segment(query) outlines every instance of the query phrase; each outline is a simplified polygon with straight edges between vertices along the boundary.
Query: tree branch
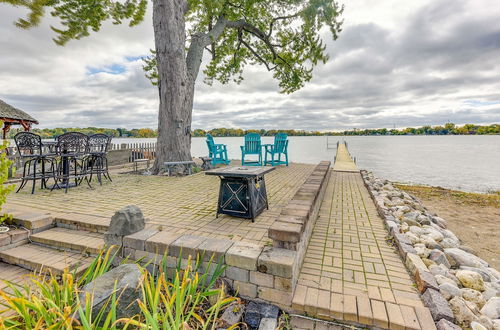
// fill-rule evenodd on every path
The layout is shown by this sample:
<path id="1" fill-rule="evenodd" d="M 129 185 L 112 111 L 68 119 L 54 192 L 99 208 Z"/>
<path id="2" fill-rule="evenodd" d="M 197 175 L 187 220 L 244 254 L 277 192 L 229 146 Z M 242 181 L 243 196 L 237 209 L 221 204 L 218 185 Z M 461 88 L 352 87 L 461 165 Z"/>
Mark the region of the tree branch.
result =
<path id="1" fill-rule="evenodd" d="M 192 36 L 192 40 L 187 52 L 186 60 L 188 73 L 193 81 L 196 80 L 202 60 L 203 54 L 204 49 L 218 39 L 223 32 L 226 26 L 227 22 L 225 18 L 221 16 L 217 21 L 213 28 L 209 32 L 205 33 L 198 33 Z"/>

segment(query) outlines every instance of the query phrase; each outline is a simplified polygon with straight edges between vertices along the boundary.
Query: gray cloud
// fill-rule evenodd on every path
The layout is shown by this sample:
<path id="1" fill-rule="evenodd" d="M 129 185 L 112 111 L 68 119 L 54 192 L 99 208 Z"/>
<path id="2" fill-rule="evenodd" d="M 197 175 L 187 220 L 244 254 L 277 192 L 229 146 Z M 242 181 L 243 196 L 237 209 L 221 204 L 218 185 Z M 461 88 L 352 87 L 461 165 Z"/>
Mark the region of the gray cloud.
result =
<path id="1" fill-rule="evenodd" d="M 196 88 L 193 121 L 194 128 L 232 127 L 251 128 L 286 128 L 316 130 L 434 125 L 450 120 L 456 123 L 499 123 L 500 118 L 500 9 L 494 0 L 433 0 L 405 2 L 403 7 L 397 0 L 372 1 L 352 0 L 347 5 L 344 30 L 336 42 L 327 33 L 323 33 L 331 61 L 316 67 L 313 80 L 301 90 L 291 95 L 280 94 L 277 82 L 261 67 L 246 67 L 244 81 L 240 84 L 206 86 L 200 74 Z M 58 47 L 51 40 L 53 33 L 48 26 L 58 23 L 48 16 L 38 28 L 27 31 L 17 29 L 11 22 L 24 14 L 22 10 L 2 4 L 0 8 L 0 98 L 29 112 L 41 122 L 40 127 L 72 126 L 137 127 L 156 127 L 158 103 L 156 90 L 143 75 L 141 61 L 129 58 L 147 55 L 154 42 L 149 11 L 145 22 L 135 28 L 106 24 L 100 32 L 82 40 L 70 42 L 66 47 Z M 124 67 L 123 72 L 89 73 L 90 68 L 97 69 L 112 66 Z"/>

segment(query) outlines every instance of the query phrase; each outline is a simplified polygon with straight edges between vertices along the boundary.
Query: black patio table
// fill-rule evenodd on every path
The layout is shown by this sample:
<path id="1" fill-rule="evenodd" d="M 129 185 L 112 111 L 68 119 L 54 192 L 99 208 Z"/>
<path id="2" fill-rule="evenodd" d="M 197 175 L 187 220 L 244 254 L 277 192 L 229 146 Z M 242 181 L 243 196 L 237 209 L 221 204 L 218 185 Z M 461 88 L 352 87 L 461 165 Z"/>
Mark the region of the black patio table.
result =
<path id="1" fill-rule="evenodd" d="M 221 180 L 220 187 L 217 211 L 216 217 L 220 214 L 227 214 L 232 216 L 252 219 L 253 223 L 256 217 L 261 214 L 265 207 L 268 209 L 268 201 L 264 175 L 274 170 L 274 167 L 260 167 L 238 166 L 232 166 L 206 171 L 205 175 L 214 175 L 219 176 Z"/>

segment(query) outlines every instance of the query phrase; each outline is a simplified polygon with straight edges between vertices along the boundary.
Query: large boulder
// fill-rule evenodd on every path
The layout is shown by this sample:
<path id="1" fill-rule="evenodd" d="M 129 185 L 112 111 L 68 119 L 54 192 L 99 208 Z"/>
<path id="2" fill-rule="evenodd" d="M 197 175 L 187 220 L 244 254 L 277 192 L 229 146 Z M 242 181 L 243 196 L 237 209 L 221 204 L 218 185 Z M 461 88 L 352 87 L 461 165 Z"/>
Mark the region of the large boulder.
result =
<path id="1" fill-rule="evenodd" d="M 481 313 L 487 316 L 492 319 L 499 319 L 500 317 L 500 297 L 491 297 L 487 302 L 481 309 Z"/>
<path id="2" fill-rule="evenodd" d="M 429 259 L 433 261 L 437 264 L 439 265 L 441 264 L 445 266 L 445 267 L 449 269 L 451 266 L 445 254 L 445 253 L 438 249 L 435 249 L 431 251 L 428 257 Z"/>
<path id="3" fill-rule="evenodd" d="M 458 270 L 455 275 L 459 280 L 464 287 L 480 291 L 484 291 L 485 287 L 483 279 L 479 273 L 473 271 L 465 270 Z"/>
<path id="4" fill-rule="evenodd" d="M 445 319 L 451 322 L 455 321 L 454 320 L 454 316 L 452 311 L 448 303 L 438 291 L 431 289 L 427 289 L 422 296 L 423 304 L 428 307 L 435 322 L 441 319 Z"/>
<path id="5" fill-rule="evenodd" d="M 145 227 L 145 220 L 142 212 L 139 207 L 133 205 L 129 205 L 115 212 L 111 219 L 110 225 L 108 231 L 105 233 L 104 238 L 106 245 L 121 245 L 121 241 L 122 237 L 133 234 L 144 229 Z"/>
<path id="6" fill-rule="evenodd" d="M 470 324 L 474 321 L 479 322 L 479 319 L 468 306 L 466 302 L 463 298 L 457 296 L 451 299 L 449 303 L 454 316 L 458 325 L 459 325 L 463 328 L 470 328 Z"/>
<path id="7" fill-rule="evenodd" d="M 482 295 L 479 291 L 468 288 L 463 288 L 459 291 L 461 291 L 461 295 L 464 300 L 472 302 L 476 304 L 479 309 L 480 309 L 485 305 L 486 301 Z"/>
<path id="8" fill-rule="evenodd" d="M 462 292 L 460 290 L 456 285 L 449 283 L 443 283 L 439 285 L 439 291 L 443 296 L 446 300 L 449 300 L 456 296 L 461 296 Z"/>
<path id="9" fill-rule="evenodd" d="M 453 259 L 458 266 L 465 266 L 481 268 L 484 267 L 488 267 L 488 263 L 480 258 L 459 248 L 446 248 L 444 251 L 449 257 Z"/>
<path id="10" fill-rule="evenodd" d="M 86 302 L 85 297 L 87 293 L 93 295 L 92 306 L 92 314 L 94 318 L 115 293 L 117 298 L 116 307 L 117 318 L 127 318 L 132 317 L 140 312 L 136 299 L 141 298 L 141 292 L 140 285 L 142 277 L 142 273 L 138 265 L 134 264 L 123 264 L 96 278 L 95 280 L 84 286 L 80 294 L 80 300 L 84 310 Z M 105 315 L 110 308 L 108 304 Z"/>

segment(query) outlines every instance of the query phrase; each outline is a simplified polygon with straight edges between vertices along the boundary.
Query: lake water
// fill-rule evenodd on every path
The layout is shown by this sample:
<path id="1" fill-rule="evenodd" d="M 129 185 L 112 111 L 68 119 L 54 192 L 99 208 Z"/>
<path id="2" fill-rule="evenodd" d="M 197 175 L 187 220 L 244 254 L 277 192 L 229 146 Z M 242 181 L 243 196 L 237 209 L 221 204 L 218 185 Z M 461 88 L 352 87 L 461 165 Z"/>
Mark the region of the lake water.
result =
<path id="1" fill-rule="evenodd" d="M 353 137 L 328 137 L 332 149 L 327 149 L 327 137 L 289 137 L 289 153 L 290 161 L 295 162 L 315 164 L 322 160 L 329 160 L 333 162 L 336 151 L 336 141 L 346 140 L 352 156 L 356 158 L 358 166 L 362 169 L 373 171 L 377 176 L 394 181 L 429 185 L 474 192 L 484 192 L 500 190 L 500 136 L 357 136 Z M 230 159 L 241 159 L 240 146 L 243 141 L 243 137 L 233 137 L 219 138 L 215 137 L 216 143 L 226 143 Z M 192 138 L 192 155 L 196 157 L 208 155 L 205 138 Z M 153 142 L 157 139 L 127 139 L 115 138 L 114 143 Z M 262 137 L 263 143 L 272 143 L 273 137 Z"/>

